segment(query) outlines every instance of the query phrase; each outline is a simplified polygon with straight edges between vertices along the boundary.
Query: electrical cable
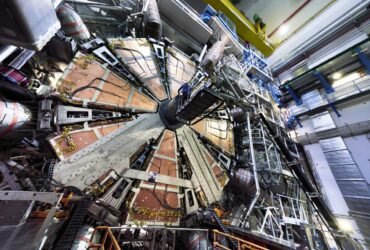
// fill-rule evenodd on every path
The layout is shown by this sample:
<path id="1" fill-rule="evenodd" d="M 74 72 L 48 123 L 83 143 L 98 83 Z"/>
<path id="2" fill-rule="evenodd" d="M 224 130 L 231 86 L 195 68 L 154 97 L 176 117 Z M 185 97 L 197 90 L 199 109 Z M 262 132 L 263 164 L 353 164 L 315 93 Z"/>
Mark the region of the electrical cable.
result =
<path id="1" fill-rule="evenodd" d="M 145 57 L 140 51 L 133 49 L 125 48 L 118 45 L 115 45 L 115 49 L 118 50 L 122 50 L 129 51 L 133 57 L 135 61 L 139 66 L 143 72 L 144 73 L 146 72 L 142 66 L 137 59 L 134 53 L 132 52 L 135 52 L 139 54 L 141 56 L 150 72 L 152 75 L 156 75 L 157 73 L 152 70 L 147 62 Z M 130 64 L 129 62 L 128 64 Z"/>
<path id="2" fill-rule="evenodd" d="M 121 86 L 115 83 L 102 78 L 98 78 L 100 77 L 92 79 L 87 85 L 86 85 L 76 89 L 70 94 L 70 98 L 71 98 L 77 93 L 91 86 L 97 80 L 104 81 L 105 83 L 112 84 L 112 85 L 117 87 L 123 90 L 128 90 L 130 89 L 130 85 L 126 84 L 126 86 Z M 98 90 L 104 92 L 104 91 L 98 88 Z M 96 86 L 95 88 L 97 88 Z M 107 92 L 106 90 L 105 92 Z"/>

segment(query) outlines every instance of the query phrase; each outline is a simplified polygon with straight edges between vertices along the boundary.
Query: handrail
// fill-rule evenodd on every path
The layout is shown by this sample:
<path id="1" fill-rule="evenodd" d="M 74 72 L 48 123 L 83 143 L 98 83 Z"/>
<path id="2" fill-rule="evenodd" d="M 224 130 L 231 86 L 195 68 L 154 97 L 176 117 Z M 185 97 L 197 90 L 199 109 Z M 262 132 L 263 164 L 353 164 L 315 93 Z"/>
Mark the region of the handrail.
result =
<path id="1" fill-rule="evenodd" d="M 148 227 L 117 227 L 101 226 L 97 226 L 94 230 L 90 240 L 93 240 L 96 232 L 103 231 L 101 239 L 99 243 L 90 242 L 87 249 L 96 249 L 103 250 L 107 249 L 112 250 L 122 250 L 118 242 L 111 229 L 147 229 L 145 230 L 154 229 L 165 229 L 179 231 L 200 231 L 207 232 L 210 230 L 206 229 L 182 228 L 170 228 L 158 226 Z M 224 233 L 220 231 L 215 229 L 216 230 L 212 230 L 214 235 L 213 246 L 218 247 L 224 249 L 230 249 L 225 246 L 218 240 L 220 236 L 228 237 L 230 239 L 237 241 L 238 245 L 238 249 L 242 249 L 264 250 L 268 250 L 268 248 L 263 247 L 256 244 L 243 239 L 237 237 L 227 233 Z M 106 244 L 110 244 L 107 247 Z"/>
<path id="2" fill-rule="evenodd" d="M 365 76 L 361 77 L 351 81 L 349 81 L 338 86 L 334 87 L 334 92 L 333 92 L 329 94 L 325 94 L 321 97 L 324 99 L 322 103 L 318 103 L 314 106 L 310 106 L 303 102 L 303 104 L 299 106 L 294 105 L 293 107 L 290 107 L 291 111 L 294 115 L 298 115 L 305 112 L 327 104 L 328 104 L 329 101 L 334 102 L 332 101 L 337 101 L 347 97 L 355 95 L 361 93 L 370 89 L 370 81 L 369 74 Z M 352 88 L 355 90 L 346 92 L 344 91 L 349 90 Z"/>
<path id="3" fill-rule="evenodd" d="M 99 226 L 95 228 L 92 234 L 91 239 L 93 239 L 96 232 L 100 230 L 104 231 L 104 235 L 102 238 L 103 240 L 99 243 L 94 243 L 90 242 L 88 248 L 86 249 L 99 249 L 103 250 L 105 249 L 105 245 L 108 239 L 108 243 L 110 244 L 108 249 L 111 250 L 121 250 L 121 249 L 117 241 L 115 236 L 113 234 L 110 227 L 106 226 Z M 108 237 L 109 235 L 109 239 Z"/>
<path id="4" fill-rule="evenodd" d="M 223 245 L 218 241 L 218 237 L 219 235 L 227 237 L 236 241 L 237 241 L 238 245 L 238 249 L 242 249 L 241 247 L 247 247 L 243 249 L 263 250 L 268 250 L 268 248 L 263 247 L 251 242 L 245 240 L 234 236 L 226 233 L 221 232 L 218 230 L 214 229 L 213 231 L 214 239 L 213 246 L 216 247 L 220 247 L 223 249 L 229 249 L 229 248 Z M 244 244 L 246 245 L 241 245 Z"/>
<path id="5" fill-rule="evenodd" d="M 250 215 L 253 209 L 253 208 L 257 201 L 260 195 L 260 188 L 259 183 L 257 170 L 255 157 L 254 152 L 254 148 L 252 136 L 251 125 L 250 119 L 250 115 L 251 114 L 247 113 L 247 123 L 248 127 L 249 139 L 251 156 L 253 167 L 253 171 L 255 182 L 256 189 L 256 193 L 250 205 L 247 213 L 246 218 Z"/>

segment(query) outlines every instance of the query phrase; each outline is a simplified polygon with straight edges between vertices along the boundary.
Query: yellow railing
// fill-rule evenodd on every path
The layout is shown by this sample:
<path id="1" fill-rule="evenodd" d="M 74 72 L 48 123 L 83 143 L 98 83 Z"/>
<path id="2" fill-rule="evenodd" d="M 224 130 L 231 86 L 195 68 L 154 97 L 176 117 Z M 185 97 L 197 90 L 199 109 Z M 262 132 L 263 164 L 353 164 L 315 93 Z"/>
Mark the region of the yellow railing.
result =
<path id="1" fill-rule="evenodd" d="M 214 235 L 213 241 L 213 245 L 215 249 L 219 249 L 218 248 L 229 250 L 230 248 L 227 247 L 222 244 L 219 240 L 220 236 L 226 237 L 233 240 L 237 242 L 238 246 L 238 250 L 244 249 L 257 250 L 267 250 L 269 249 L 255 244 L 251 242 L 244 240 L 229 234 L 221 232 L 217 230 L 213 230 L 213 237 Z"/>
<path id="2" fill-rule="evenodd" d="M 88 247 L 88 249 L 109 250 L 121 250 L 121 249 L 116 239 L 116 238 L 112 232 L 110 227 L 104 226 L 99 226 L 95 228 L 93 233 L 91 237 L 91 241 Z M 101 236 L 99 239 L 99 235 L 97 235 L 98 231 Z M 99 242 L 94 242 L 94 241 L 98 241 Z"/>
<path id="3" fill-rule="evenodd" d="M 115 235 L 113 233 L 111 227 L 105 226 L 99 226 L 94 229 L 89 245 L 87 249 L 93 250 L 121 250 L 121 249 Z M 222 249 L 231 250 L 228 247 L 223 245 L 220 240 L 220 236 L 225 237 L 234 241 L 238 244 L 238 250 L 268 250 L 268 248 L 263 247 L 251 242 L 247 241 L 226 233 L 221 232 L 217 230 L 213 230 L 213 245 L 214 249 Z M 182 230 L 192 230 L 190 229 L 179 229 Z M 151 229 L 150 228 L 145 229 Z M 177 228 L 172 228 L 175 229 Z"/>

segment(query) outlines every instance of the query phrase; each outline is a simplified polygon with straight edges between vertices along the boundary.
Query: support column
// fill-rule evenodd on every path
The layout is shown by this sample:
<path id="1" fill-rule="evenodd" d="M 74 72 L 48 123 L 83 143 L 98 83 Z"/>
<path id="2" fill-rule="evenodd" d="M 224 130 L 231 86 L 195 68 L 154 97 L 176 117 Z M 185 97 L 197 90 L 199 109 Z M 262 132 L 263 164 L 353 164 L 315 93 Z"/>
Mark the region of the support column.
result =
<path id="1" fill-rule="evenodd" d="M 313 77 L 314 75 L 319 81 L 322 86 L 327 94 L 334 92 L 334 91 L 333 87 L 329 84 L 327 80 L 320 72 L 316 71 L 314 71 L 313 73 Z"/>
<path id="2" fill-rule="evenodd" d="M 360 47 L 357 47 L 355 50 L 355 51 L 357 54 L 357 56 L 361 63 L 364 67 L 368 75 L 369 74 L 370 76 L 370 60 L 367 55 L 363 52 L 362 52 Z"/>
<path id="3" fill-rule="evenodd" d="M 297 106 L 301 105 L 302 104 L 302 100 L 297 96 L 295 92 L 291 87 L 290 85 L 286 85 L 286 88 L 287 90 L 294 100 Z"/>

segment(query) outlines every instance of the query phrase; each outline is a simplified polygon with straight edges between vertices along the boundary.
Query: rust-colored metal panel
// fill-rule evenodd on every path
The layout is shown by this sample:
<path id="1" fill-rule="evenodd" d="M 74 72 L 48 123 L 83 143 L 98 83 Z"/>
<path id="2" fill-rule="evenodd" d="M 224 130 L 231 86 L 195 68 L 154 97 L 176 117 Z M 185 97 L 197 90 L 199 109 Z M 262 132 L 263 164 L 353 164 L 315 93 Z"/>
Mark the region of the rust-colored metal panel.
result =
<path id="1" fill-rule="evenodd" d="M 108 106 L 131 109 L 148 112 L 156 112 L 158 103 L 153 100 L 133 87 L 129 82 L 121 78 L 112 72 L 103 65 L 96 61 L 93 57 L 85 55 L 81 53 L 78 53 L 72 63 L 68 66 L 60 80 L 58 82 L 58 93 L 64 98 L 70 98 L 75 101 L 80 102 L 94 103 L 95 105 Z"/>
<path id="2" fill-rule="evenodd" d="M 181 213 L 178 209 L 180 208 L 179 200 L 177 194 L 177 193 L 160 190 L 152 190 L 144 188 L 141 188 L 136 197 L 134 201 L 130 210 L 128 221 L 137 222 L 139 223 L 143 221 L 147 224 L 151 225 L 155 224 L 159 225 L 163 225 L 163 223 L 169 223 L 178 224 Z M 167 207 L 163 207 L 162 203 L 163 204 L 167 204 Z"/>
<path id="3" fill-rule="evenodd" d="M 115 106 L 119 106 L 123 107 L 126 104 L 128 103 L 128 98 L 130 94 L 131 88 L 131 86 L 126 82 L 125 82 L 117 76 L 113 74 L 109 74 L 106 82 L 101 89 L 105 91 L 103 92 L 98 92 L 97 95 L 96 102 L 101 103 L 109 103 L 117 105 Z M 114 92 L 114 95 L 110 94 Z"/>
<path id="4" fill-rule="evenodd" d="M 221 167 L 219 163 L 217 163 L 211 154 L 207 151 L 205 151 L 205 155 L 213 174 L 216 178 L 218 183 L 219 183 L 219 186 L 223 188 L 227 183 L 229 180 L 229 179 L 225 170 Z"/>
<path id="5" fill-rule="evenodd" d="M 167 49 L 168 59 L 167 63 L 168 77 L 169 79 L 171 96 L 172 98 L 176 96 L 178 91 L 182 84 L 191 80 L 194 75 L 196 71 L 196 64 L 189 58 L 185 55 L 178 51 L 172 48 Z"/>
<path id="6" fill-rule="evenodd" d="M 202 120 L 199 122 L 191 126 L 195 130 L 215 146 L 222 150 L 230 155 L 234 155 L 235 150 L 234 141 L 234 136 L 232 126 L 229 122 L 215 119 L 211 119 L 207 118 Z"/>
<path id="7" fill-rule="evenodd" d="M 167 130 L 165 130 L 163 135 L 158 149 L 156 153 L 157 154 L 163 155 L 168 157 L 175 158 L 176 156 L 176 140 L 175 133 L 171 131 Z"/>
<path id="8" fill-rule="evenodd" d="M 144 95 L 137 90 L 135 89 L 133 92 L 132 98 L 130 103 L 130 107 L 140 110 L 147 110 L 156 111 L 157 109 L 158 104 L 150 98 L 148 96 Z"/>
<path id="9" fill-rule="evenodd" d="M 174 177 L 178 177 L 178 167 L 176 153 L 177 149 L 176 148 L 176 140 L 175 133 L 169 130 L 164 130 L 157 147 L 147 169 L 147 172 L 151 171 L 159 174 Z M 173 185 L 168 185 L 168 187 L 175 188 L 177 187 Z M 159 183 L 155 185 L 162 186 L 167 186 Z M 147 182 L 143 182 L 146 184 L 152 184 Z"/>
<path id="10" fill-rule="evenodd" d="M 91 87 L 97 87 L 99 83 L 98 78 L 102 78 L 105 72 L 105 68 L 101 67 L 99 63 L 82 54 L 77 54 L 73 61 L 67 69 L 68 74 L 64 77 L 62 82 L 57 84 L 59 89 L 57 91 L 62 92 L 67 95 L 79 88 L 84 87 L 89 84 L 91 84 Z M 75 94 L 74 98 L 85 99 L 91 99 L 94 95 L 95 91 L 93 88 L 89 88 Z"/>
<path id="11" fill-rule="evenodd" d="M 124 125 L 124 123 L 115 124 L 93 127 L 94 128 L 81 129 L 68 132 L 63 137 L 63 133 L 54 137 L 49 139 L 49 142 L 56 153 L 58 155 L 59 159 L 63 160 L 76 153 L 88 146 L 94 143 L 99 139 L 113 132 Z"/>
<path id="12" fill-rule="evenodd" d="M 142 221 L 146 224 L 155 225 L 162 225 L 165 223 L 171 223 L 178 225 L 180 216 L 182 216 L 181 211 L 178 209 L 181 207 L 178 196 L 179 188 L 175 185 L 168 185 L 161 183 L 153 183 L 146 181 L 141 181 L 139 186 L 140 190 L 136 194 L 130 206 L 130 212 L 126 223 L 137 223 Z M 169 130 L 164 130 L 157 147 L 148 165 L 147 172 L 152 172 L 173 177 L 178 177 L 176 139 L 175 133 Z"/>
<path id="13" fill-rule="evenodd" d="M 114 46 L 116 53 L 120 56 L 122 61 L 127 64 L 132 73 L 136 75 L 151 92 L 154 96 L 160 100 L 163 100 L 167 98 L 166 92 L 160 78 L 160 74 L 157 66 L 156 59 L 152 56 L 154 52 L 152 51 L 151 46 L 147 40 L 142 38 L 129 38 L 125 39 L 109 39 L 109 42 Z"/>
<path id="14" fill-rule="evenodd" d="M 113 132 L 122 127 L 123 127 L 123 123 L 118 123 L 120 124 L 115 124 L 107 126 L 100 126 L 96 128 L 99 132 L 101 136 L 105 136 L 108 135 L 108 134 Z"/>
<path id="15" fill-rule="evenodd" d="M 64 158 L 66 158 L 93 143 L 98 139 L 94 131 L 82 131 L 84 130 L 73 133 L 70 134 L 71 138 L 71 139 L 74 143 L 76 147 L 76 149 L 72 151 L 68 150 L 69 147 L 66 142 L 60 138 L 58 138 L 58 147 Z"/>

